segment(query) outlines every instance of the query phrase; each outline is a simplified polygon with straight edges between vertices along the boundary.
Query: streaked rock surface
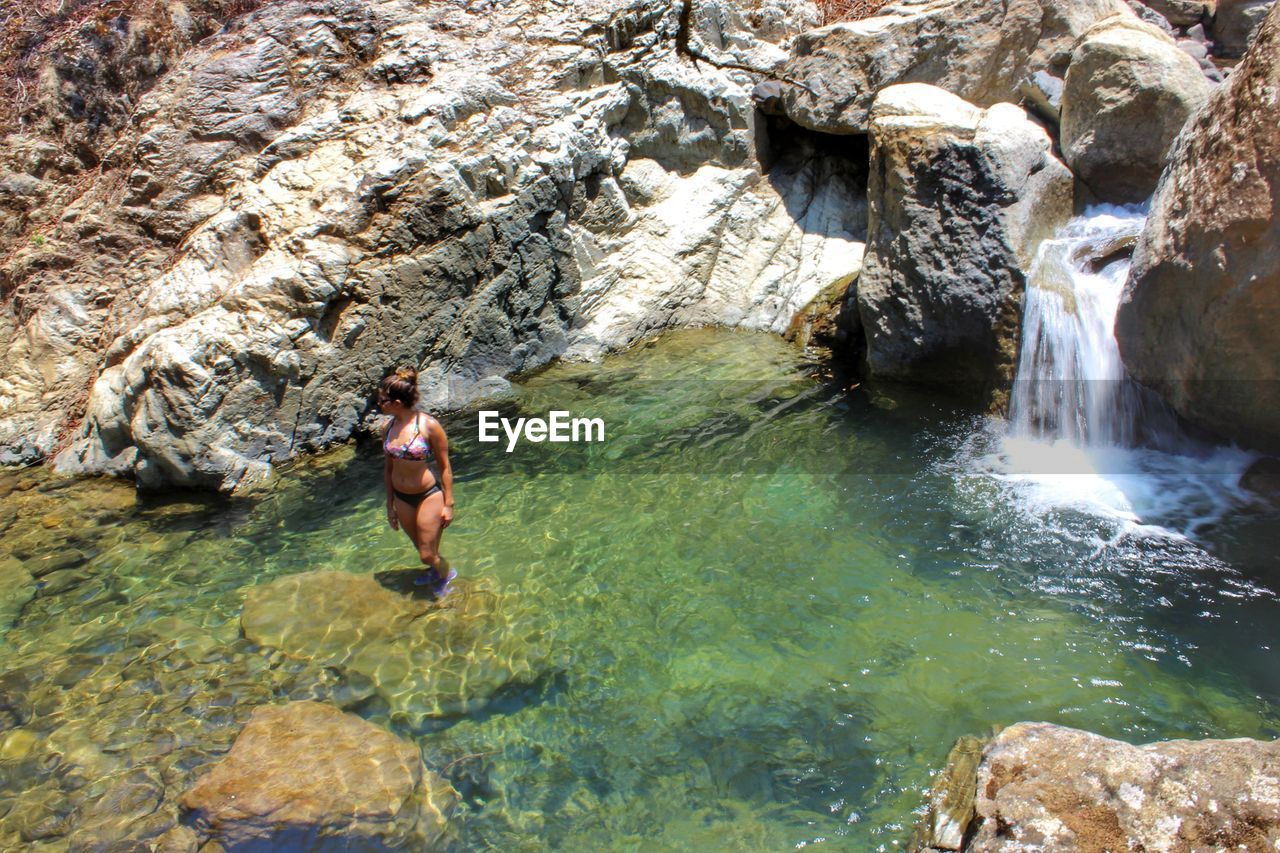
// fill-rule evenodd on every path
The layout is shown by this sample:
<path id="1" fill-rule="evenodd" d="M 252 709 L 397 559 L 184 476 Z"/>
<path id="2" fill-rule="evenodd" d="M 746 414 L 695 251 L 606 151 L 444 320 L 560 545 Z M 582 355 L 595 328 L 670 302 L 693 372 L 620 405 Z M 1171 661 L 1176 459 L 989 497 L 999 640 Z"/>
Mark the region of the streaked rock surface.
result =
<path id="1" fill-rule="evenodd" d="M 1170 163 L 1156 192 L 1117 314 L 1116 335 L 1126 367 L 1136 379 L 1159 392 L 1181 415 L 1232 439 L 1280 451 L 1280 337 L 1275 334 L 1275 319 L 1280 313 L 1280 134 L 1280 10 L 1274 6 L 1249 53 L 1221 88 L 1184 128 L 1170 155 Z"/>

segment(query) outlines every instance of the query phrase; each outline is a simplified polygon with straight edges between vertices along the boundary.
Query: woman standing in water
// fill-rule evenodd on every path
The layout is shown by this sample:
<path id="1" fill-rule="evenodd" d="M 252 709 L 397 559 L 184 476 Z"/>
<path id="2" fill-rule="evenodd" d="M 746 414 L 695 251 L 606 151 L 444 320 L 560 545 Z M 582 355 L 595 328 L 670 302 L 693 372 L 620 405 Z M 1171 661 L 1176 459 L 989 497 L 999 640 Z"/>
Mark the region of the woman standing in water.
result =
<path id="1" fill-rule="evenodd" d="M 422 563 L 434 570 L 441 594 L 456 574 L 438 552 L 442 532 L 453 520 L 452 473 L 448 457 L 448 443 L 444 430 L 437 420 L 415 408 L 418 401 L 417 372 L 410 368 L 400 368 L 380 382 L 377 401 L 381 411 L 393 417 L 384 434 L 384 478 L 386 486 L 388 521 L 392 529 L 403 529 L 417 549 Z"/>

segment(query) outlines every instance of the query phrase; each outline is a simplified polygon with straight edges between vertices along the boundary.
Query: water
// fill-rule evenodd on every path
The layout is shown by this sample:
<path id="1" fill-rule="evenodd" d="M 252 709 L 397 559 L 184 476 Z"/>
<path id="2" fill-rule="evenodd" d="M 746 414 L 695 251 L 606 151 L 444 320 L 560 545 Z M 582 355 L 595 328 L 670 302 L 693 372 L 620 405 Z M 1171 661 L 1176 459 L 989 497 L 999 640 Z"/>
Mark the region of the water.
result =
<path id="1" fill-rule="evenodd" d="M 1129 740 L 1280 735 L 1274 514 L 1250 504 L 1182 536 L 1116 535 L 1116 521 L 1088 505 L 1037 501 L 1027 484 L 987 463 L 1005 453 L 1001 427 L 927 399 L 850 394 L 815 379 L 799 351 L 769 335 L 706 329 L 667 335 L 596 365 L 562 365 L 522 383 L 504 413 L 542 414 L 555 407 L 606 421 L 604 444 L 522 444 L 512 453 L 476 442 L 474 413 L 446 420 L 457 475 L 458 512 L 442 550 L 462 572 L 463 592 L 496 603 L 459 657 L 507 663 L 519 656 L 527 671 L 481 701 L 452 705 L 398 686 L 412 674 L 392 665 L 356 680 L 338 668 L 256 647 L 240 636 L 239 618 L 249 587 L 316 568 L 371 574 L 413 565 L 407 541 L 386 528 L 377 448 L 346 449 L 289 473 L 274 493 L 248 506 L 184 497 L 137 506 L 121 484 L 55 482 L 36 472 L 0 480 L 0 518 L 9 562 L 40 572 L 31 601 L 0 609 L 12 624 L 0 652 L 0 846 L 66 846 L 68 839 L 132 837 L 178 819 L 176 796 L 225 751 L 254 705 L 307 696 L 342 705 L 419 742 L 428 765 L 443 771 L 464 797 L 454 822 L 459 849 L 788 849 L 817 844 L 848 850 L 891 849 L 906 842 L 925 792 L 954 738 L 1024 720 L 1054 721 Z M 1175 524 L 1135 506 L 1130 526 Z M 93 805 L 123 786 L 151 797 L 115 798 L 107 811 Z"/>

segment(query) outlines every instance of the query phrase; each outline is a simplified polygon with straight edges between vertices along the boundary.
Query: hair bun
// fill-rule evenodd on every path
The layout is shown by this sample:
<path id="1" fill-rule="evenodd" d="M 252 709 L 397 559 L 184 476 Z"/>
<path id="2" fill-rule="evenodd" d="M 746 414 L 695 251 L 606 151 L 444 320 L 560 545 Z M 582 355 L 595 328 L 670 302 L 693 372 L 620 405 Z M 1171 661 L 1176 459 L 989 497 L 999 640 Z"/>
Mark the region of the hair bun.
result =
<path id="1" fill-rule="evenodd" d="M 418 374 L 413 367 L 398 367 L 395 372 L 396 376 L 407 381 L 416 383 Z"/>

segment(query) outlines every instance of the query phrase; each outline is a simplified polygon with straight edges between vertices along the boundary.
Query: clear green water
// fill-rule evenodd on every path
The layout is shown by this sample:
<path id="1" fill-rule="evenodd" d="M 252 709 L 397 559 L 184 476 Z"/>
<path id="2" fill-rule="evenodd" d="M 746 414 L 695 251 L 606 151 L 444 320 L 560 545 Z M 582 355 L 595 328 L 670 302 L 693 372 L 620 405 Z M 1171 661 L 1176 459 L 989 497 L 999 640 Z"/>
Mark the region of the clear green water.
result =
<path id="1" fill-rule="evenodd" d="M 308 696 L 347 705 L 415 740 L 465 797 L 455 821 L 462 849 L 786 849 L 820 842 L 844 850 L 890 849 L 907 841 L 924 793 L 955 737 L 1023 720 L 1048 720 L 1135 742 L 1174 737 L 1277 737 L 1280 717 L 1274 515 L 1242 507 L 1196 540 L 1116 535 L 1113 524 L 1078 511 L 1030 512 L 1015 489 L 974 469 L 972 449 L 991 428 L 971 415 L 923 400 L 851 395 L 813 379 L 799 352 L 769 335 L 709 330 L 671 334 L 595 365 L 562 365 L 522 383 L 506 415 L 561 408 L 606 421 L 604 444 L 523 444 L 513 453 L 476 441 L 474 413 L 448 419 L 459 507 L 442 549 L 460 572 L 502 592 L 514 622 L 555 648 L 537 677 L 467 715 L 410 727 L 376 702 L 356 704 L 340 672 L 257 648 L 238 635 L 245 586 L 316 568 L 375 573 L 415 564 L 406 539 L 386 528 L 377 449 L 346 450 L 292 472 L 268 498 L 242 505 L 188 498 L 136 505 L 120 484 L 56 482 L 33 472 L 0 480 L 5 572 L 20 565 L 42 575 L 31 601 L 11 582 L 10 629 L 0 650 L 0 721 L 10 732 L 0 744 L 0 845 L 121 837 L 173 820 L 175 795 L 227 748 L 254 705 Z"/>

